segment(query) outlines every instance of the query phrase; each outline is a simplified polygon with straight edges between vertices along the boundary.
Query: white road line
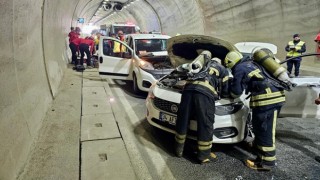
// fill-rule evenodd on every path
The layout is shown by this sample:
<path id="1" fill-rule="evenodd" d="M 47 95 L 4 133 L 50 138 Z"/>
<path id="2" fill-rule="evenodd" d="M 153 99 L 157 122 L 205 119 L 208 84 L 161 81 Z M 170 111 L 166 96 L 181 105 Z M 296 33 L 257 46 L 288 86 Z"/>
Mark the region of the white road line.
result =
<path id="1" fill-rule="evenodd" d="M 125 126 L 127 127 L 119 127 L 129 156 L 131 161 L 131 163 L 138 178 L 139 179 L 147 180 L 152 179 L 152 178 L 149 171 L 148 170 L 147 166 L 143 160 L 142 156 L 135 142 L 135 140 L 133 132 L 131 129 L 129 131 L 129 125 Z M 105 89 L 110 98 L 114 99 L 114 96 L 109 86 L 109 82 L 113 82 L 114 83 L 112 79 L 107 79 L 108 82 L 106 82 L 105 83 Z M 111 102 L 111 106 L 114 112 L 114 106 Z M 121 120 L 121 117 L 120 119 L 116 117 L 115 116 L 116 120 Z"/>
<path id="2" fill-rule="evenodd" d="M 164 179 L 175 179 L 171 171 L 166 163 L 166 159 L 163 158 L 160 153 L 158 147 L 154 144 L 141 137 L 137 137 L 138 141 L 139 141 L 146 147 L 146 151 L 149 157 L 151 157 L 150 159 L 156 169 L 158 173 L 156 173 L 162 176 L 157 178 Z M 136 126 L 135 125 L 140 123 L 140 121 L 138 117 L 131 106 L 130 105 L 124 94 L 122 90 L 117 88 L 118 89 L 114 89 L 114 90 L 119 98 L 120 101 L 127 113 L 130 123 L 129 125 L 132 127 Z M 133 131 L 132 130 L 131 134 L 134 138 L 135 135 Z M 144 131 L 140 133 L 143 134 L 147 131 L 143 130 Z M 135 149 L 139 149 L 136 146 Z M 127 150 L 131 150 L 133 149 L 129 149 Z"/>

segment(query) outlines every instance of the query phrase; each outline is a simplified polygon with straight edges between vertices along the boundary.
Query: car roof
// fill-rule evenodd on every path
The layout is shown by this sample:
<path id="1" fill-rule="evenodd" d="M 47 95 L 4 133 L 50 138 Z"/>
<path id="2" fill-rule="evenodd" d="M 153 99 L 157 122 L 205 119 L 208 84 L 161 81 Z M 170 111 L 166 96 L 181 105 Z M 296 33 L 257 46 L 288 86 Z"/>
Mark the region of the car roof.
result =
<path id="1" fill-rule="evenodd" d="M 168 39 L 171 37 L 167 35 L 151 34 L 129 34 L 128 37 L 132 37 L 134 39 Z"/>
<path id="2" fill-rule="evenodd" d="M 254 49 L 259 48 L 266 48 L 272 51 L 273 54 L 277 54 L 277 46 L 273 44 L 269 43 L 257 42 L 238 42 L 240 43 L 236 43 L 235 45 L 240 52 L 245 53 L 252 53 Z"/>

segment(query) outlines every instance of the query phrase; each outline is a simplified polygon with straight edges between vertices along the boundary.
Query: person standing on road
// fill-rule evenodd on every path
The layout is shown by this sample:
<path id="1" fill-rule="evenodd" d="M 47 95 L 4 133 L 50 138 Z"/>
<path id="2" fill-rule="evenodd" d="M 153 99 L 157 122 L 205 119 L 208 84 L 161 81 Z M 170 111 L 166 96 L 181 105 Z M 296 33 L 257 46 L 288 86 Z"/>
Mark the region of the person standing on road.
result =
<path id="1" fill-rule="evenodd" d="M 116 41 L 114 41 L 113 46 L 113 52 L 114 56 L 119 57 L 123 57 L 122 54 L 126 51 L 126 47 L 124 46 L 120 43 Z M 123 42 L 125 41 L 125 37 L 123 31 L 119 30 L 121 31 L 118 31 L 117 38 L 118 39 Z"/>
<path id="2" fill-rule="evenodd" d="M 275 134 L 277 115 L 285 101 L 284 91 L 270 82 L 267 77 L 253 61 L 250 57 L 243 58 L 242 54 L 237 51 L 232 51 L 227 54 L 225 61 L 226 67 L 230 68 L 234 77 L 231 83 L 231 95 L 234 99 L 240 97 L 244 91 L 251 94 L 250 103 L 250 107 L 252 110 L 252 119 L 253 131 L 255 135 L 255 139 L 253 145 L 253 152 L 258 155 L 256 159 L 249 159 L 245 162 L 248 167 L 252 169 L 259 170 L 268 171 L 276 165 L 276 157 Z M 267 52 L 262 49 L 253 53 L 253 58 L 257 58 L 258 53 L 264 52 L 270 56 L 271 51 Z"/>
<path id="3" fill-rule="evenodd" d="M 75 31 L 73 27 L 71 27 L 71 32 L 68 34 L 69 38 L 69 46 L 72 53 L 72 60 L 71 64 L 76 64 L 77 62 L 77 54 L 79 43 L 74 43 L 77 42 L 79 41 L 75 39 L 79 39 L 80 34 L 80 30 L 81 31 L 79 27 L 77 27 Z"/>
<path id="4" fill-rule="evenodd" d="M 306 52 L 306 47 L 305 42 L 300 40 L 300 35 L 298 34 L 294 34 L 293 36 L 293 40 L 288 42 L 287 46 L 285 48 L 286 51 L 288 52 L 286 56 L 287 60 L 289 58 L 296 57 L 298 58 L 295 58 L 288 61 L 287 62 L 287 69 L 290 77 L 294 77 L 291 74 L 294 65 L 295 69 L 294 73 L 295 77 L 298 77 L 299 75 L 300 66 L 302 58 L 297 56 L 301 55 L 302 53 Z"/>
<path id="5" fill-rule="evenodd" d="M 78 59 L 76 54 L 79 50 L 79 46 L 82 40 L 82 38 L 81 38 L 77 37 L 79 38 L 74 38 L 70 43 L 70 45 L 69 45 L 72 52 L 72 64 L 74 64 L 74 66 L 77 66 L 78 62 Z"/>
<path id="6" fill-rule="evenodd" d="M 214 58 L 213 60 L 207 59 L 208 62 L 205 69 L 200 72 L 194 76 L 203 75 L 193 80 L 188 80 L 183 90 L 181 100 L 177 114 L 176 128 L 175 143 L 175 153 L 177 157 L 182 157 L 189 124 L 190 118 L 195 118 L 197 121 L 197 132 L 198 152 L 197 157 L 200 164 L 202 164 L 210 162 L 216 158 L 215 154 L 211 152 L 213 133 L 213 126 L 215 118 L 215 101 L 219 99 L 219 92 L 221 92 L 221 95 L 229 96 L 228 87 L 228 72 L 226 68 L 219 64 L 220 59 Z M 200 56 L 205 55 L 201 53 Z"/>
<path id="7" fill-rule="evenodd" d="M 93 53 L 94 55 L 95 51 L 95 46 L 94 37 L 90 36 L 91 37 L 88 37 L 84 39 L 82 39 L 80 43 L 79 48 L 81 54 L 80 65 L 83 66 L 84 58 L 84 53 L 86 53 L 87 59 L 87 63 L 90 63 L 91 57 Z M 92 64 L 87 64 L 90 65 Z"/>

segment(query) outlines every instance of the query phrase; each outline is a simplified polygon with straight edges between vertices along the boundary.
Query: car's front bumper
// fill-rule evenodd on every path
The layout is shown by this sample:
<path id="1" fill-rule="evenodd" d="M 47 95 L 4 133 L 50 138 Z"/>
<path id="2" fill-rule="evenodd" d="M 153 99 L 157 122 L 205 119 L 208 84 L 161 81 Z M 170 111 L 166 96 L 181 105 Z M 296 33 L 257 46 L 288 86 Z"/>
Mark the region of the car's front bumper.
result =
<path id="1" fill-rule="evenodd" d="M 243 108 L 234 114 L 221 116 L 215 115 L 214 131 L 213 140 L 214 143 L 228 144 L 233 143 L 237 143 L 243 141 L 245 133 L 246 127 L 246 122 L 249 115 L 249 108 L 243 105 Z M 169 122 L 160 120 L 160 112 L 168 114 L 172 116 L 176 116 L 176 114 L 171 112 L 160 110 L 154 103 L 154 97 L 148 96 L 146 101 L 147 111 L 147 120 L 151 125 L 171 133 L 175 133 L 175 124 L 170 124 Z M 197 124 L 195 120 L 191 120 L 189 128 L 188 137 L 192 139 L 196 139 Z M 172 93 L 168 91 L 167 94 Z"/>

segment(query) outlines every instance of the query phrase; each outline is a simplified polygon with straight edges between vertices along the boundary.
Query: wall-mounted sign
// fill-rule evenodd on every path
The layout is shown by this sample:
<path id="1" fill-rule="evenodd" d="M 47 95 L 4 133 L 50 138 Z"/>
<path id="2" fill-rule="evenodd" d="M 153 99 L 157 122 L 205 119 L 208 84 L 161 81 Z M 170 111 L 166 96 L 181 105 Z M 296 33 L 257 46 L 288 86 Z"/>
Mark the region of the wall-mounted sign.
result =
<path id="1" fill-rule="evenodd" d="M 84 23 L 84 18 L 78 18 L 78 22 L 80 23 Z"/>

